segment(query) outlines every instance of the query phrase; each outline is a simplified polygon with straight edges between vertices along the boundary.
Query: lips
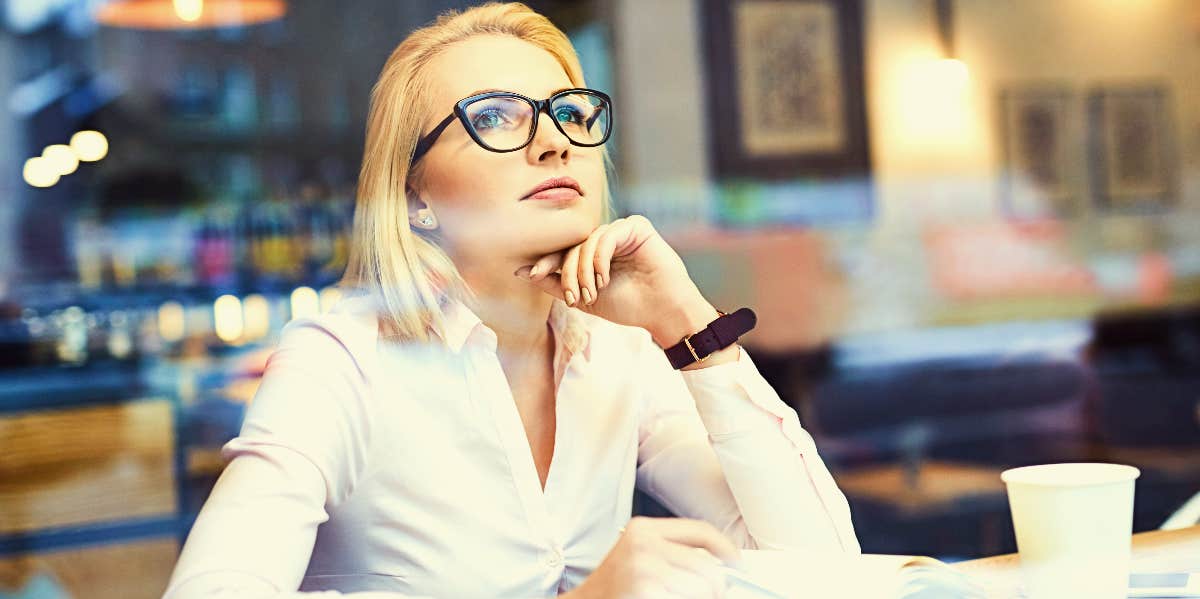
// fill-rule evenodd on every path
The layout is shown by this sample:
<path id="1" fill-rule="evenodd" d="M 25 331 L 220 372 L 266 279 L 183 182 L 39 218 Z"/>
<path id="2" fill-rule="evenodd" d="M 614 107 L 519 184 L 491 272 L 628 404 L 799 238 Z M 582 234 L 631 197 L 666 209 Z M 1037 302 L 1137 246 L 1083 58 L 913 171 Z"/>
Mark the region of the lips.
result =
<path id="1" fill-rule="evenodd" d="M 548 200 L 550 196 L 569 195 L 572 189 L 577 195 L 583 195 L 582 189 L 578 182 L 570 177 L 552 177 L 540 183 L 522 197 L 522 200 L 531 199 L 542 199 L 544 195 Z"/>

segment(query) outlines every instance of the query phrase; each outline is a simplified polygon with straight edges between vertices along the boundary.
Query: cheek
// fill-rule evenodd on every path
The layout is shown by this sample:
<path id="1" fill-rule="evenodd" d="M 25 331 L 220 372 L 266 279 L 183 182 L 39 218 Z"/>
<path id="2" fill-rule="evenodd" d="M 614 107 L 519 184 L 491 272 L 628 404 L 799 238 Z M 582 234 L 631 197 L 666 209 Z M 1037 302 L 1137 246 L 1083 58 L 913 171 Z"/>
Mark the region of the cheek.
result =
<path id="1" fill-rule="evenodd" d="M 504 172 L 503 168 L 491 165 L 472 164 L 472 166 L 452 168 L 443 174 L 431 188 L 441 211 L 459 213 L 465 215 L 473 214 L 478 215 L 505 209 L 507 204 L 515 202 L 513 189 L 514 184 L 506 182 L 502 177 L 487 176 L 482 173 Z"/>

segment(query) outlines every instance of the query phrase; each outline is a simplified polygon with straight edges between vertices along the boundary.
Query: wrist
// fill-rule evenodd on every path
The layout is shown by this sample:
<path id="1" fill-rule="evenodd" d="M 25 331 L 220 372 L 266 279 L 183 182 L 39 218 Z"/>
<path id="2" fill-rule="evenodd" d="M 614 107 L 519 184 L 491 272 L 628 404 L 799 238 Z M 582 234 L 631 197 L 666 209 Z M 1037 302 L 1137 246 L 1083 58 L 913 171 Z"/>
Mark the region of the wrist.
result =
<path id="1" fill-rule="evenodd" d="M 666 349 L 678 343 L 685 337 L 702 330 L 721 315 L 716 308 L 702 298 L 681 305 L 670 311 L 667 317 L 660 320 L 657 326 L 649 330 L 654 341 L 661 349 Z"/>

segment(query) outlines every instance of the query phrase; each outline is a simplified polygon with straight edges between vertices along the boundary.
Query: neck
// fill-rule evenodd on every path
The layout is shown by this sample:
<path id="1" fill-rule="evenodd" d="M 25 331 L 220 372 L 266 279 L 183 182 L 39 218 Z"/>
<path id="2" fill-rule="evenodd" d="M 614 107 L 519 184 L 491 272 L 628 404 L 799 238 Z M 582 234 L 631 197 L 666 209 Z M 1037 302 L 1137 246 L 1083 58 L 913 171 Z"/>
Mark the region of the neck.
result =
<path id="1" fill-rule="evenodd" d="M 532 284 L 513 275 L 514 271 L 528 262 L 516 260 L 493 259 L 486 261 L 457 260 L 458 269 L 464 280 L 474 292 L 479 301 L 473 309 L 484 324 L 496 333 L 498 350 L 502 353 L 531 351 L 549 340 L 548 317 L 554 298 Z"/>

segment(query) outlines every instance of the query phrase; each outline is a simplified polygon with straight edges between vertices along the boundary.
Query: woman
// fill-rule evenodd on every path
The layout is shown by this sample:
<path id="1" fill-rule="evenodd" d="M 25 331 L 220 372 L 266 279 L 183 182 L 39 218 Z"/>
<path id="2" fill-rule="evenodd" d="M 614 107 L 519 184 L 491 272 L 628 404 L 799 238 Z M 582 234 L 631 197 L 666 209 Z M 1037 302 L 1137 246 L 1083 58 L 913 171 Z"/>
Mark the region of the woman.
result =
<path id="1" fill-rule="evenodd" d="M 194 524 L 166 593 L 168 599 L 290 597 L 297 591 L 369 597 L 707 597 L 723 595 L 720 563 L 737 561 L 739 548 L 785 548 L 859 552 L 846 503 L 798 421 L 735 342 L 677 372 L 663 352 L 720 316 L 692 283 L 680 259 L 643 217 L 609 221 L 606 141 L 613 118 L 608 97 L 586 88 L 577 56 L 561 31 L 522 4 L 489 4 L 446 16 L 410 35 L 390 56 L 373 91 L 355 222 L 355 245 L 344 285 L 352 292 L 328 313 L 287 324 L 238 436 L 222 448 L 228 464 Z M 630 518 L 634 483 L 682 518 Z"/>

